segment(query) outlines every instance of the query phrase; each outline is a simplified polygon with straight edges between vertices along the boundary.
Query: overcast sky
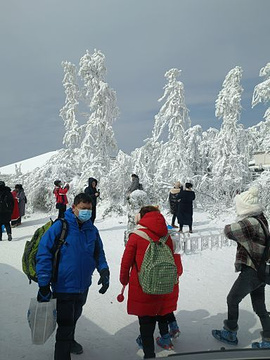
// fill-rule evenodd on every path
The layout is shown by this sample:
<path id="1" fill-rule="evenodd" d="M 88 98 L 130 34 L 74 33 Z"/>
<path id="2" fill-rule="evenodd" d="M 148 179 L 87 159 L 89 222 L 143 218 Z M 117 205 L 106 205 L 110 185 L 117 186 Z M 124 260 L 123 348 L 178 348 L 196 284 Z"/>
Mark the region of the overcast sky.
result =
<path id="1" fill-rule="evenodd" d="M 184 83 L 187 108 L 189 108 L 192 125 L 200 124 L 204 130 L 210 127 L 220 128 L 220 121 L 215 118 L 215 101 L 227 72 L 237 65 L 243 68 L 242 85 L 244 89 L 242 100 L 243 110 L 241 120 L 245 127 L 255 124 L 263 119 L 266 105 L 258 105 L 251 110 L 251 100 L 254 86 L 260 82 L 259 71 L 270 59 L 269 41 L 270 29 L 270 0 L 75 0 L 10 0 L 1 2 L 0 23 L 1 53 L 0 82 L 1 129 L 0 134 L 0 166 L 5 165 L 63 147 L 62 142 L 64 131 L 63 122 L 58 113 L 64 104 L 65 95 L 62 83 L 63 76 L 62 61 L 67 60 L 77 65 L 87 49 L 92 53 L 96 49 L 101 50 L 106 56 L 107 81 L 117 94 L 120 117 L 113 125 L 119 148 L 128 153 L 143 144 L 143 140 L 151 135 L 154 119 L 161 105 L 157 100 L 162 96 L 165 83 L 164 72 L 174 67 L 183 71 L 179 80 Z"/>

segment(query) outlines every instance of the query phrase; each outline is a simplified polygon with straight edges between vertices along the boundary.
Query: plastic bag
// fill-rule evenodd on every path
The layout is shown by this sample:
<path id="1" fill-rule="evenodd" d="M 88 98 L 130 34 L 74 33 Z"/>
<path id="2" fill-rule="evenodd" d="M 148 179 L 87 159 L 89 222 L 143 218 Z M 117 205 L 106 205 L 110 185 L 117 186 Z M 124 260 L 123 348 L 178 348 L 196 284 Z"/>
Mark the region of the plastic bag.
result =
<path id="1" fill-rule="evenodd" d="M 47 340 L 53 333 L 55 329 L 56 325 L 56 299 L 52 299 L 48 302 L 38 302 L 36 298 L 31 298 L 29 308 L 27 314 L 28 323 L 31 330 L 31 336 L 33 344 L 40 345 L 44 344 Z"/>

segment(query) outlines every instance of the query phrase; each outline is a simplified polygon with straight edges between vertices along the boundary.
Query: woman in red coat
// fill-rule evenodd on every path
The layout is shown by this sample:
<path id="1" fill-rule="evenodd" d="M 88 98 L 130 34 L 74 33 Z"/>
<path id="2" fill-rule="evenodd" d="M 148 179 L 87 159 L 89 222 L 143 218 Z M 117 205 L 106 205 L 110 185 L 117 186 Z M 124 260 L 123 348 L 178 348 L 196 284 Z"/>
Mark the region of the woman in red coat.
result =
<path id="1" fill-rule="evenodd" d="M 144 256 L 146 250 L 150 242 L 136 234 L 132 233 L 129 238 L 121 261 L 120 278 L 121 285 L 129 285 L 127 307 L 128 314 L 137 315 L 139 319 L 140 331 L 144 353 L 144 358 L 151 358 L 155 357 L 154 346 L 154 340 L 153 336 L 157 320 L 161 335 L 161 339 L 171 345 L 171 340 L 169 335 L 167 315 L 176 310 L 179 290 L 178 283 L 175 285 L 172 293 L 164 295 L 152 295 L 144 293 L 139 283 L 138 276 Z M 153 206 L 145 206 L 140 211 L 140 219 L 138 223 L 141 226 L 140 231 L 144 231 L 153 241 L 157 241 L 167 234 L 167 226 L 164 218 L 157 208 Z M 179 277 L 182 272 L 181 256 L 176 263 Z M 173 252 L 173 244 L 170 236 L 166 243 Z"/>
<path id="2" fill-rule="evenodd" d="M 13 197 L 14 201 L 14 206 L 13 211 L 11 217 L 11 226 L 14 227 L 19 225 L 20 219 L 19 202 L 19 200 L 17 196 L 17 193 L 14 189 L 11 193 Z"/>

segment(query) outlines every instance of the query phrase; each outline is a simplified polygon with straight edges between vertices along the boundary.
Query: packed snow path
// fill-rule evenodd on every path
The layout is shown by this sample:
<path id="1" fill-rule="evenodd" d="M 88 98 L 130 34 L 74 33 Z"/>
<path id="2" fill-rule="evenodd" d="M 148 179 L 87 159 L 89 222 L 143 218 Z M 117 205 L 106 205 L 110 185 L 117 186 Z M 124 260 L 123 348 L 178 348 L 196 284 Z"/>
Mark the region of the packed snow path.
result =
<path id="1" fill-rule="evenodd" d="M 180 280 L 180 295 L 176 315 L 181 331 L 180 337 L 174 341 L 174 352 L 198 351 L 212 349 L 220 349 L 221 344 L 211 337 L 211 329 L 216 328 L 221 328 L 223 320 L 226 316 L 226 296 L 237 275 L 234 271 L 235 246 L 219 246 L 222 242 L 220 238 L 224 225 L 231 222 L 233 218 L 224 215 L 222 219 L 211 221 L 206 213 L 195 211 L 194 216 L 194 233 L 189 238 L 191 244 L 194 239 L 194 245 L 190 254 L 182 253 L 184 272 Z M 124 358 L 128 353 L 128 360 L 142 359 L 142 350 L 138 350 L 135 340 L 138 334 L 138 322 L 136 317 L 127 315 L 126 310 L 127 290 L 124 302 L 118 303 L 115 299 L 122 289 L 118 279 L 121 257 L 124 249 L 123 236 L 127 221 L 127 217 L 114 217 L 103 220 L 98 217 L 96 223 L 104 243 L 105 250 L 111 273 L 111 282 L 109 290 L 103 295 L 99 294 L 97 283 L 99 278 L 98 273 L 94 274 L 86 305 L 77 326 L 76 339 L 84 346 L 84 353 L 80 356 L 80 360 L 103 360 Z M 35 229 L 49 220 L 50 214 L 39 213 L 30 216 L 25 219 L 20 227 L 13 229 L 13 240 L 8 242 L 4 233 L 0 247 L 0 254 L 1 318 L 0 337 L 1 359 L 10 360 L 24 359 L 29 360 L 53 360 L 54 334 L 44 346 L 31 345 L 30 331 L 26 318 L 26 314 L 31 298 L 36 296 L 38 286 L 33 282 L 30 286 L 26 277 L 21 270 L 21 258 L 26 240 L 30 239 Z M 238 348 L 245 348 L 250 347 L 251 342 L 259 340 L 261 327 L 259 322 L 252 310 L 250 299 L 246 297 L 241 305 L 239 327 L 239 343 Z M 171 353 L 160 349 L 156 346 L 157 357 L 166 356 Z M 268 286 L 266 296 L 268 303 L 270 298 Z M 99 207 L 98 215 L 102 213 Z M 212 245 L 212 250 L 206 248 Z M 166 220 L 170 221 L 170 215 Z"/>

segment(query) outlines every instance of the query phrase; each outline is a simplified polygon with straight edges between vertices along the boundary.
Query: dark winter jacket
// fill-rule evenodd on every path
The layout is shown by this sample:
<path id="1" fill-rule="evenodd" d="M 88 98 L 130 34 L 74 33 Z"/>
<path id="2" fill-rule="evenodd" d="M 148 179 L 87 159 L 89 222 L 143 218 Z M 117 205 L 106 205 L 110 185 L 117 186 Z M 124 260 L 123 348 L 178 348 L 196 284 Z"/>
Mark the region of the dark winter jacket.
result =
<path id="1" fill-rule="evenodd" d="M 171 214 L 176 215 L 177 215 L 177 211 L 178 205 L 177 197 L 180 192 L 183 189 L 181 188 L 174 188 L 170 190 L 169 197 L 169 202 Z"/>
<path id="2" fill-rule="evenodd" d="M 95 178 L 92 177 L 88 179 L 88 187 L 85 188 L 84 192 L 90 196 L 92 200 L 92 207 L 96 207 L 97 201 L 97 196 L 98 198 L 100 194 L 99 192 L 96 188 L 98 182 L 97 181 Z M 95 182 L 95 186 L 93 188 L 92 183 Z"/>
<path id="3" fill-rule="evenodd" d="M 193 221 L 193 202 L 195 198 L 195 194 L 194 191 L 186 190 L 182 190 L 177 196 L 178 204 L 177 217 L 179 224 L 191 226 Z"/>
<path id="4" fill-rule="evenodd" d="M 265 225 L 266 229 L 268 229 L 268 223 L 266 219 L 262 213 L 255 216 L 248 216 L 240 221 L 229 225 L 226 225 L 224 231 L 226 237 L 237 242 L 237 248 L 235 264 L 235 271 L 241 271 L 242 265 L 246 265 L 256 270 L 256 269 L 246 250 L 247 250 L 257 263 L 260 263 L 261 257 L 264 251 L 265 247 L 265 237 L 262 226 L 258 220 L 259 218 Z"/>
<path id="5" fill-rule="evenodd" d="M 10 187 L 4 186 L 0 186 L 0 222 L 3 223 L 7 223 L 11 221 L 11 215 L 13 211 L 14 206 L 14 202 Z"/>
<path id="6" fill-rule="evenodd" d="M 26 197 L 24 191 L 25 190 L 20 190 L 17 192 L 17 196 L 19 204 L 19 212 L 21 217 L 25 215 L 25 211 Z"/>
<path id="7" fill-rule="evenodd" d="M 64 243 L 60 249 L 60 259 L 59 263 L 57 281 L 52 284 L 53 291 L 59 293 L 82 293 L 88 289 L 92 281 L 92 274 L 96 268 L 99 272 L 108 267 L 105 256 L 102 242 L 97 229 L 90 220 L 85 222 L 79 227 L 76 216 L 73 213 L 70 207 L 65 213 L 65 218 L 68 224 L 68 232 Z M 55 238 L 60 235 L 62 227 L 62 223 L 58 220 L 46 232 L 42 238 L 38 247 L 36 268 L 39 286 L 44 286 L 50 283 L 52 275 L 52 255 L 51 250 L 54 244 Z"/>
<path id="8" fill-rule="evenodd" d="M 179 290 L 178 284 L 175 285 L 172 293 L 164 295 L 150 295 L 143 292 L 138 280 L 138 276 L 144 256 L 146 250 L 150 242 L 136 234 L 131 234 L 127 243 L 121 262 L 120 277 L 120 281 L 123 286 L 129 284 L 127 307 L 127 313 L 139 316 L 147 316 L 164 315 L 172 312 L 176 310 Z M 139 224 L 147 229 L 140 229 L 148 234 L 154 241 L 158 241 L 163 236 L 167 234 L 167 227 L 164 217 L 157 211 L 146 213 L 139 222 Z M 176 254 L 180 256 L 175 256 L 175 259 L 178 270 L 178 275 L 180 276 L 182 272 L 182 267 L 180 255 Z M 169 237 L 166 244 L 168 245 L 173 253 L 173 246 L 171 238 Z"/>
<path id="9" fill-rule="evenodd" d="M 134 191 L 137 190 L 141 190 L 141 186 L 139 182 L 139 178 L 137 177 L 132 177 L 132 181 L 128 189 L 127 190 L 127 195 L 128 195 Z"/>

